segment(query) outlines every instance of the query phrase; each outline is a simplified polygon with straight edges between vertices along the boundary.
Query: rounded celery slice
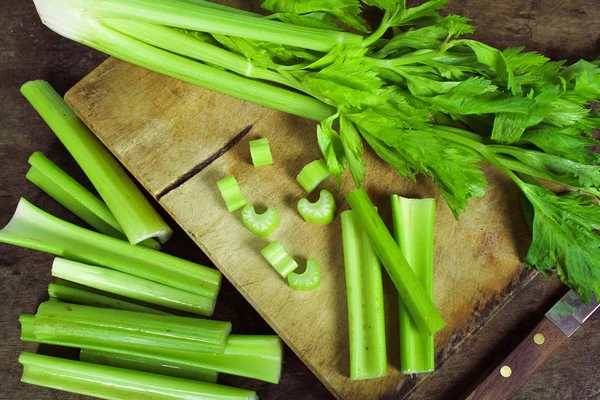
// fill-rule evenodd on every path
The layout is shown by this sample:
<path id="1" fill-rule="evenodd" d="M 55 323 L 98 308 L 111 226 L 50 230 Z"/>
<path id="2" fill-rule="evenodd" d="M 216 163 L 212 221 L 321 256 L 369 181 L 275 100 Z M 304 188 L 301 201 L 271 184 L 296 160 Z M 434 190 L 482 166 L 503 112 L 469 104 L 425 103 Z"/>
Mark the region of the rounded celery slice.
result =
<path id="1" fill-rule="evenodd" d="M 314 289 L 318 287 L 321 281 L 320 266 L 315 260 L 309 259 L 307 262 L 306 268 L 304 273 L 300 274 L 293 272 L 289 273 L 287 278 L 289 286 L 293 289 L 299 291 L 309 291 Z"/>
<path id="2" fill-rule="evenodd" d="M 292 272 L 299 267 L 298 265 L 291 256 L 288 255 L 288 254 L 279 241 L 273 241 L 260 252 L 269 263 L 282 277 L 286 278 L 288 274 Z"/>
<path id="3" fill-rule="evenodd" d="M 244 207 L 246 205 L 246 201 L 236 180 L 234 176 L 231 175 L 218 181 L 217 184 L 218 187 L 229 211 L 233 212 L 240 208 Z"/>
<path id="4" fill-rule="evenodd" d="M 318 159 L 306 165 L 296 177 L 297 182 L 303 187 L 306 192 L 311 193 L 317 186 L 331 175 L 327 167 L 327 165 L 324 159 Z"/>
<path id="5" fill-rule="evenodd" d="M 246 228 L 259 237 L 268 237 L 278 228 L 280 220 L 278 212 L 275 208 L 269 207 L 264 213 L 260 214 L 257 213 L 252 205 L 246 205 L 242 211 L 242 220 Z"/>
<path id="6" fill-rule="evenodd" d="M 316 202 L 312 203 L 305 198 L 300 199 L 297 205 L 297 208 L 300 215 L 306 222 L 314 224 L 326 225 L 332 222 L 335 216 L 336 210 L 336 204 L 333 195 L 328 190 L 322 189 L 319 198 Z"/>
<path id="7" fill-rule="evenodd" d="M 251 158 L 254 166 L 257 167 L 273 164 L 273 160 L 268 140 L 268 138 L 264 138 L 255 140 L 249 142 L 250 152 Z"/>

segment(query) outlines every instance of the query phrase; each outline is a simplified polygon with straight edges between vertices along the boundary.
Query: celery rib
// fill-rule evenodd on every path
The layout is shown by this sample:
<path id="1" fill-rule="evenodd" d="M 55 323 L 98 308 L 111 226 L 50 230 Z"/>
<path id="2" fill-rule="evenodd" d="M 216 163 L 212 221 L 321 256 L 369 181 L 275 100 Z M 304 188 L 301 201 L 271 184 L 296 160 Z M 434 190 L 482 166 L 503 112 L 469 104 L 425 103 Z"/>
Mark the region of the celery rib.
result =
<path id="1" fill-rule="evenodd" d="M 158 251 L 139 246 L 133 246 L 127 242 L 94 232 L 59 219 L 39 209 L 24 199 L 21 199 L 11 220 L 0 232 L 0 242 L 39 250 L 72 260 L 102 266 L 142 278 L 213 299 L 217 297 L 221 283 L 221 273 L 215 269 L 196 264 Z"/>
<path id="2" fill-rule="evenodd" d="M 387 364 L 383 292 L 381 266 L 368 237 L 361 227 L 353 210 L 341 213 L 342 234 L 347 293 L 350 348 L 350 378 L 354 380 L 375 378 L 387 375 Z"/>
<path id="3" fill-rule="evenodd" d="M 424 289 L 429 298 L 433 301 L 433 270 L 435 199 L 407 199 L 393 194 L 391 199 L 394 234 L 400 248 Z M 421 333 L 401 300 L 399 306 L 400 340 L 401 372 L 405 374 L 413 374 L 431 372 L 435 370 L 434 335 Z"/>
<path id="4" fill-rule="evenodd" d="M 206 382 L 195 381 L 149 373 L 71 360 L 24 352 L 19 356 L 19 362 L 24 366 L 21 382 L 75 393 L 108 399 L 131 399 L 146 400 L 181 399 L 240 400 L 259 400 L 255 392 Z"/>
<path id="5" fill-rule="evenodd" d="M 136 244 L 153 237 L 157 237 L 161 243 L 165 243 L 172 236 L 172 231 L 144 196 L 111 153 L 103 145 L 48 83 L 43 81 L 31 81 L 24 84 L 21 88 L 22 93 L 49 126 L 80 166 L 94 186 L 118 222 L 130 242 Z"/>

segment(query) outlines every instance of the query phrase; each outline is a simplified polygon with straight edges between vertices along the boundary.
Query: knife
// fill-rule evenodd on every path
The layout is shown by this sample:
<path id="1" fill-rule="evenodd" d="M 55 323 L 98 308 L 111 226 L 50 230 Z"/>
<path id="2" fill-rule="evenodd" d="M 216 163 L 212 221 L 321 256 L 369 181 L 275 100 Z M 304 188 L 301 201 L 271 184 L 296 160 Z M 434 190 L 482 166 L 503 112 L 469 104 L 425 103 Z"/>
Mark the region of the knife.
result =
<path id="1" fill-rule="evenodd" d="M 569 337 L 600 307 L 600 303 L 594 295 L 589 305 L 582 303 L 579 296 L 571 289 L 546 313 L 544 318 L 530 334 L 493 370 L 487 378 L 476 387 L 464 400 L 507 400 L 512 398 L 529 378 L 537 371 L 542 364 L 565 339 Z"/>

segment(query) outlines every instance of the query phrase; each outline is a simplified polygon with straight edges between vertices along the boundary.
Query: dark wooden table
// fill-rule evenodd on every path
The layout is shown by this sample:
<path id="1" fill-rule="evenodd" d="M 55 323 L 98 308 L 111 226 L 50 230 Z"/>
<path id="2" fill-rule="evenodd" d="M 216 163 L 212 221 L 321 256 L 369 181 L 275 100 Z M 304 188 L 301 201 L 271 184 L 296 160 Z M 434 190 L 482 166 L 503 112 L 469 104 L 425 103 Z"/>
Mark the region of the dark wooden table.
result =
<path id="1" fill-rule="evenodd" d="M 2 226 L 9 220 L 21 196 L 57 216 L 78 223 L 75 217 L 26 181 L 27 159 L 35 151 L 41 151 L 81 182 L 85 182 L 83 174 L 62 146 L 19 93 L 20 84 L 33 79 L 46 79 L 62 94 L 102 61 L 106 56 L 55 35 L 41 24 L 30 0 L 3 0 L 0 20 L 0 222 Z M 499 47 L 523 45 L 557 59 L 597 58 L 600 33 L 600 2 L 596 0 L 450 0 L 452 12 L 472 17 L 479 28 L 476 38 Z M 539 322 L 545 311 L 567 290 L 556 280 L 549 280 L 538 276 L 523 290 L 457 354 L 451 358 L 414 398 L 433 399 L 456 399 L 507 351 L 516 345 Z M 2 297 L 0 317 L 0 378 L 0 399 L 79 399 L 84 397 L 22 384 L 20 380 L 21 368 L 16 360 L 21 351 L 37 351 L 38 345 L 20 342 L 18 316 L 23 313 L 34 313 L 38 304 L 47 298 L 46 291 L 49 282 L 52 255 L 0 244 L 0 293 Z M 600 399 L 600 317 L 596 316 L 564 343 L 518 394 L 518 400 L 545 399 Z M 279 386 L 236 377 L 223 377 L 222 383 L 254 389 L 262 399 L 328 399 L 332 396 L 290 350 L 286 349 L 283 375 Z M 273 332 L 253 309 L 226 281 L 214 317 L 232 321 L 237 333 L 265 334 Z M 200 263 L 209 263 L 204 255 L 181 230 L 175 229 L 174 239 L 164 248 L 166 252 Z M 75 356 L 74 352 L 42 345 L 38 351 L 49 355 Z"/>

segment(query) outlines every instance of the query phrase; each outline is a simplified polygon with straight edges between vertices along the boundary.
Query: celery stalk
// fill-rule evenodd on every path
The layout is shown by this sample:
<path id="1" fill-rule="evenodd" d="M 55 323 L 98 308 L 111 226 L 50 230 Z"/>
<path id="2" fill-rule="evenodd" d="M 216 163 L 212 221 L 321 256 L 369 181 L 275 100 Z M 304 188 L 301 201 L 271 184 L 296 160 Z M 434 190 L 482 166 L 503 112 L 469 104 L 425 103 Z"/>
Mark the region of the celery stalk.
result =
<path id="1" fill-rule="evenodd" d="M 80 288 L 68 286 L 57 283 L 51 283 L 47 289 L 51 299 L 56 299 L 72 303 L 83 305 L 132 311 L 150 313 L 160 315 L 171 315 L 169 313 L 122 299 L 113 297 L 90 291 L 86 288 L 82 286 Z"/>
<path id="2" fill-rule="evenodd" d="M 245 400 L 257 400 L 256 392 L 211 383 L 195 381 L 114 367 L 87 363 L 24 352 L 19 356 L 19 362 L 24 366 L 22 382 L 105 399 L 128 399 L 149 400 L 180 399 Z"/>
<path id="3" fill-rule="evenodd" d="M 221 353 L 225 350 L 226 339 L 231 330 L 231 323 L 211 320 L 174 316 L 159 316 L 159 315 L 54 302 L 44 302 L 39 307 L 35 317 L 34 330 L 35 337 L 41 339 L 45 338 L 63 340 L 75 339 L 94 340 L 111 340 L 128 345 L 133 344 L 143 344 L 167 350 L 179 350 L 203 352 Z"/>
<path id="4" fill-rule="evenodd" d="M 44 24 L 57 33 L 68 38 L 123 60 L 171 77 L 271 108 L 314 120 L 320 121 L 335 113 L 334 109 L 320 101 L 305 95 L 227 72 L 151 46 L 104 26 L 86 12 L 71 6 L 68 0 L 34 0 L 38 12 Z M 252 20 L 262 20 L 253 16 Z"/>
<path id="5" fill-rule="evenodd" d="M 112 270 L 63 259 L 57 257 L 52 264 L 52 276 L 110 293 L 160 306 L 206 316 L 211 316 L 214 310 L 216 298 L 211 299 L 144 279 Z"/>
<path id="6" fill-rule="evenodd" d="M 106 365 L 115 367 L 128 369 L 193 380 L 215 383 L 217 382 L 218 372 L 213 371 L 196 367 L 190 367 L 184 364 L 170 363 L 132 355 L 124 355 L 107 352 L 84 349 L 82 349 L 79 356 L 80 361 L 89 363 Z"/>
<path id="7" fill-rule="evenodd" d="M 113 156 L 77 116 L 52 87 L 45 81 L 30 81 L 22 86 L 21 92 L 46 122 L 83 170 L 98 192 L 116 219 L 131 243 L 136 244 L 152 237 L 157 237 L 161 243 L 165 243 L 172 236 L 172 231 L 152 206 Z"/>
<path id="8" fill-rule="evenodd" d="M 432 301 L 423 288 L 414 272 L 406 260 L 369 198 L 365 190 L 362 188 L 345 195 L 358 220 L 370 239 L 377 255 L 386 269 L 388 274 L 396 287 L 402 300 L 419 329 L 423 334 L 433 334 L 443 328 L 445 324 L 443 320 Z"/>
<path id="9" fill-rule="evenodd" d="M 70 211 L 101 233 L 123 240 L 127 239 L 121 227 L 105 203 L 85 188 L 41 153 L 35 152 L 29 159 L 30 169 L 27 174 L 26 178 Z M 138 244 L 157 250 L 160 250 L 160 243 L 153 239 L 146 239 Z"/>
<path id="10" fill-rule="evenodd" d="M 21 199 L 12 219 L 0 232 L 0 242 L 31 248 L 76 261 L 93 264 L 109 268 L 213 299 L 217 297 L 221 282 L 221 275 L 219 271 L 144 247 L 131 245 L 127 242 L 91 231 L 59 219 L 35 207 L 25 199 Z"/>
<path id="11" fill-rule="evenodd" d="M 435 199 L 408 199 L 392 194 L 391 202 L 395 238 L 402 252 L 430 299 L 433 300 L 433 271 Z M 435 369 L 434 352 L 434 336 L 429 334 L 422 334 L 411 317 L 402 301 L 399 301 L 400 342 L 401 368 L 403 374 L 412 374 L 430 372 Z"/>
<path id="12" fill-rule="evenodd" d="M 108 352 L 123 355 L 131 355 L 159 361 L 168 364 L 184 365 L 190 368 L 202 368 L 219 372 L 256 379 L 272 383 L 278 383 L 280 378 L 283 355 L 281 341 L 277 336 L 229 335 L 224 353 L 193 352 L 171 349 L 165 350 L 156 346 L 152 343 L 142 344 L 125 344 L 119 341 L 110 341 L 99 336 L 91 339 L 71 338 L 45 338 L 37 337 L 34 333 L 34 316 L 28 315 L 21 315 L 20 320 L 22 330 L 21 341 L 34 342 Z"/>
<path id="13" fill-rule="evenodd" d="M 387 365 L 383 292 L 381 266 L 366 234 L 360 225 L 354 211 L 346 211 L 341 214 L 342 234 L 347 293 L 350 348 L 350 379 L 355 380 L 382 377 L 387 375 Z"/>

